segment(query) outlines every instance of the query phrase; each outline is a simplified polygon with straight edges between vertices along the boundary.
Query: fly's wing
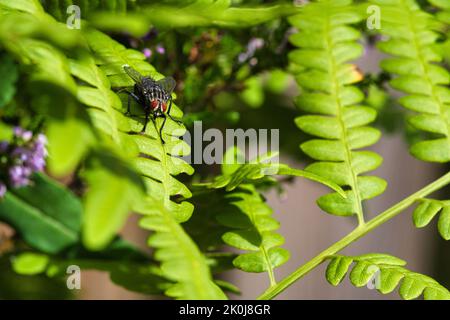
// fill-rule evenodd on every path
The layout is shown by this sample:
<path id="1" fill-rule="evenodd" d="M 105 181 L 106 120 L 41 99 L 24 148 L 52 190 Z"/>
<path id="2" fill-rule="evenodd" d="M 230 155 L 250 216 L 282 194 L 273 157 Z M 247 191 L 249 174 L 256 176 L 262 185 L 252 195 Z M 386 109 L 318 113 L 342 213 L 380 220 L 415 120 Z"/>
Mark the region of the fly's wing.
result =
<path id="1" fill-rule="evenodd" d="M 169 96 L 172 93 L 176 86 L 176 81 L 171 77 L 167 77 L 157 81 L 157 83 Z"/>
<path id="2" fill-rule="evenodd" d="M 130 78 L 132 78 L 136 84 L 142 84 L 142 81 L 143 77 L 139 72 L 127 65 L 124 65 L 123 68 Z"/>

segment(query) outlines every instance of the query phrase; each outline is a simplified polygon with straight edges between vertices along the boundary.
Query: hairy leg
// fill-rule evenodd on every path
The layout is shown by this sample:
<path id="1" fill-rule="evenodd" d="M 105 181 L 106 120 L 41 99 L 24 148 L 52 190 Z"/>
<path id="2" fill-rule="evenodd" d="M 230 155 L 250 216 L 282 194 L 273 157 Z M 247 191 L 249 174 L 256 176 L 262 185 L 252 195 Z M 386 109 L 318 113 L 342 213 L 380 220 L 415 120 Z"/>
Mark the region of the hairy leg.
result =
<path id="1" fill-rule="evenodd" d="M 172 120 L 177 123 L 181 125 L 183 122 L 180 120 L 173 118 L 170 114 L 171 109 L 172 105 L 172 96 L 169 100 L 169 105 L 168 109 L 167 114 L 171 120 Z"/>

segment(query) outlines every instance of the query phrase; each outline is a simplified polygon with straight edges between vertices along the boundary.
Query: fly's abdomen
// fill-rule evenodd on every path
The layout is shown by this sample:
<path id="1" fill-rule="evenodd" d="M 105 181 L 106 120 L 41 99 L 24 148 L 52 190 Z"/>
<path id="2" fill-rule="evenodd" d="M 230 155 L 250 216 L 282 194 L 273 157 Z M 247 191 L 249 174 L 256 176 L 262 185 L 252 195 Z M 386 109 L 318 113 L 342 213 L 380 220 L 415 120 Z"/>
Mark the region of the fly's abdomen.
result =
<path id="1" fill-rule="evenodd" d="M 158 86 L 154 86 L 150 89 L 149 94 L 150 106 L 153 111 L 157 111 L 158 110 L 164 113 L 166 112 L 167 108 L 167 102 L 169 99 L 168 95 L 165 93 L 163 89 Z"/>

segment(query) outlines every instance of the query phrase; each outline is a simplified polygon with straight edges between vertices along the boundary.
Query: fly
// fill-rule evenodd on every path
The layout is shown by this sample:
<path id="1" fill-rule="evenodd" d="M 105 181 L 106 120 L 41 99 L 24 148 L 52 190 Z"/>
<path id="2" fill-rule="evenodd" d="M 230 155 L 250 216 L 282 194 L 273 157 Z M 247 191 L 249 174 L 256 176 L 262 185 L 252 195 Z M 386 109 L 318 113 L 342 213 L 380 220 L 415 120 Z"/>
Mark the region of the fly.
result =
<path id="1" fill-rule="evenodd" d="M 143 107 L 145 114 L 145 121 L 141 132 L 145 132 L 150 115 L 152 116 L 154 121 L 159 117 L 165 118 L 159 130 L 159 135 L 163 144 L 166 144 L 162 136 L 162 131 L 167 120 L 167 116 L 178 124 L 182 124 L 182 121 L 174 119 L 170 114 L 172 103 L 172 97 L 171 95 L 176 85 L 175 80 L 171 77 L 167 77 L 160 80 L 155 80 L 149 76 L 142 76 L 139 72 L 127 65 L 124 65 L 123 67 L 128 76 L 135 82 L 133 92 L 127 91 L 128 97 L 127 115 L 131 115 L 130 108 L 132 98 Z"/>

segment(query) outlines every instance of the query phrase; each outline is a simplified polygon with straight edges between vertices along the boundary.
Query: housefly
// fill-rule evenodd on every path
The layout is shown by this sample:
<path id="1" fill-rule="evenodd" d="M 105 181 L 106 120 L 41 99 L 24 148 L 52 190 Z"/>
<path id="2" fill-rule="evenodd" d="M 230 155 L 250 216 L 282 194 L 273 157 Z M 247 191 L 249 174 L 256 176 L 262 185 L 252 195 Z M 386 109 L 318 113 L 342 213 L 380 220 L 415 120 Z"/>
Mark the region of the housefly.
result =
<path id="1" fill-rule="evenodd" d="M 123 67 L 128 76 L 135 82 L 133 92 L 127 91 L 128 97 L 127 115 L 131 114 L 130 110 L 131 98 L 141 105 L 145 113 L 145 121 L 141 132 L 145 132 L 150 115 L 152 116 L 154 120 L 159 117 L 165 118 L 159 130 L 159 134 L 163 145 L 165 142 L 162 136 L 162 131 L 168 117 L 179 124 L 183 123 L 182 122 L 173 118 L 170 114 L 172 103 L 172 97 L 171 95 L 176 85 L 175 80 L 171 77 L 167 77 L 160 80 L 155 80 L 150 76 L 144 76 L 134 69 L 127 65 L 124 65 Z"/>

